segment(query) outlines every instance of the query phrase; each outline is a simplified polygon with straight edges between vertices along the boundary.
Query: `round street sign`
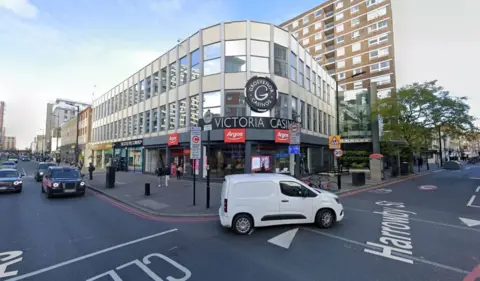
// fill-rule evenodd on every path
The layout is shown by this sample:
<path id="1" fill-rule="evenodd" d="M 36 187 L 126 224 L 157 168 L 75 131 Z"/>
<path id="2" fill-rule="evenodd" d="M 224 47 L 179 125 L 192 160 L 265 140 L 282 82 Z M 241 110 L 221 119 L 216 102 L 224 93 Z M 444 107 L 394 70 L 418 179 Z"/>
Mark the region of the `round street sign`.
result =
<path id="1" fill-rule="evenodd" d="M 421 190 L 434 190 L 438 188 L 437 186 L 431 185 L 424 185 L 417 187 Z"/>
<path id="2" fill-rule="evenodd" d="M 210 111 L 209 109 L 207 112 L 206 111 L 203 117 L 205 123 L 208 124 L 212 122 L 212 115 Z"/>
<path id="3" fill-rule="evenodd" d="M 198 143 L 200 140 L 201 139 L 197 136 L 193 136 L 191 141 L 194 143 Z"/>
<path id="4" fill-rule="evenodd" d="M 290 126 L 290 130 L 293 132 L 298 132 L 300 129 L 300 125 L 297 123 L 292 123 Z"/>
<path id="5" fill-rule="evenodd" d="M 343 154 L 343 150 L 341 149 L 335 149 L 334 152 L 334 156 L 338 158 L 342 156 Z"/>

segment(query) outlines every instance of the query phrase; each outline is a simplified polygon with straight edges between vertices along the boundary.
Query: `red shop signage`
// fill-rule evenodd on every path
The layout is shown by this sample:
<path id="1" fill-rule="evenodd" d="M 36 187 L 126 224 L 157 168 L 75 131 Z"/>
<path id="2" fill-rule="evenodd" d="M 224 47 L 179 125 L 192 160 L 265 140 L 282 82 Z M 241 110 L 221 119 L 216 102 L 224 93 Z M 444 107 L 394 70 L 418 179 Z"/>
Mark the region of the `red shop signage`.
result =
<path id="1" fill-rule="evenodd" d="M 245 143 L 246 134 L 246 130 L 244 129 L 224 129 L 224 143 Z"/>
<path id="2" fill-rule="evenodd" d="M 289 130 L 285 130 L 275 129 L 274 132 L 274 139 L 275 143 L 289 143 Z"/>
<path id="3" fill-rule="evenodd" d="M 174 134 L 169 134 L 168 137 L 168 146 L 173 146 L 178 145 L 179 141 L 179 137 L 178 133 L 172 133 Z"/>

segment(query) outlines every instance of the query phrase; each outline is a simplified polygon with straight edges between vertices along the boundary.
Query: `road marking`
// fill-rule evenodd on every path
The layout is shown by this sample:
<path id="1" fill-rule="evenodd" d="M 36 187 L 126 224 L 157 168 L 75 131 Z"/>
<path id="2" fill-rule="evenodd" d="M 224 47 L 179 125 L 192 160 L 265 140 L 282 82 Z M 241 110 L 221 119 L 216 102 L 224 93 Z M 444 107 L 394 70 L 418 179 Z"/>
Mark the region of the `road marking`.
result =
<path id="1" fill-rule="evenodd" d="M 478 186 L 475 191 L 475 192 L 479 192 L 480 190 L 480 186 Z"/>
<path id="2" fill-rule="evenodd" d="M 471 227 L 475 226 L 480 225 L 480 221 L 466 218 L 459 217 L 460 220 L 465 224 L 470 227 Z"/>
<path id="3" fill-rule="evenodd" d="M 437 189 L 437 186 L 431 185 L 424 185 L 417 187 L 421 190 L 433 190 Z"/>
<path id="4" fill-rule="evenodd" d="M 467 204 L 468 207 L 480 208 L 480 206 L 476 205 L 473 204 L 474 201 L 476 197 L 477 196 L 473 195 L 472 196 Z"/>
<path id="5" fill-rule="evenodd" d="M 468 179 L 480 179 L 480 177 L 471 177 Z"/>
<path id="6" fill-rule="evenodd" d="M 6 252 L 0 253 L 0 257 L 3 256 L 7 256 L 5 257 L 0 259 L 0 261 L 5 262 L 7 263 L 0 264 L 0 278 L 8 277 L 10 276 L 14 276 L 18 274 L 18 270 L 7 272 L 7 267 L 23 260 L 23 257 L 20 256 L 24 253 L 21 251 L 8 251 L 10 252 Z"/>
<path id="7" fill-rule="evenodd" d="M 427 264 L 435 267 L 444 269 L 448 270 L 462 274 L 469 274 L 470 272 L 462 269 L 447 265 L 428 260 L 409 255 L 398 253 L 391 253 L 400 258 L 410 259 L 419 263 Z M 339 236 L 324 232 L 315 229 L 305 228 L 305 230 L 321 235 L 331 238 L 339 240 L 356 245 L 378 251 L 381 248 L 376 246 L 349 239 L 344 237 Z"/>
<path id="8" fill-rule="evenodd" d="M 22 168 L 22 169 L 24 176 L 27 176 L 27 174 L 24 168 Z"/>
<path id="9" fill-rule="evenodd" d="M 177 229 L 171 229 L 166 231 L 158 233 L 127 242 L 98 251 L 82 256 L 69 260 L 47 267 L 33 272 L 9 279 L 8 281 L 16 281 L 25 279 L 34 276 L 38 275 L 42 273 L 56 269 L 70 264 L 90 258 L 98 255 L 118 249 L 147 240 L 171 233 L 179 230 Z"/>
<path id="10" fill-rule="evenodd" d="M 286 249 L 290 249 L 289 248 L 295 236 L 298 231 L 298 228 L 294 228 L 296 229 L 289 230 L 268 240 L 269 243 L 273 244 Z"/>
<path id="11" fill-rule="evenodd" d="M 476 229 L 474 229 L 462 226 L 455 225 L 444 223 L 433 221 L 426 220 L 417 218 L 410 218 L 411 221 L 414 221 L 428 223 L 436 225 L 449 227 L 466 230 L 475 231 L 480 233 L 480 230 Z M 349 210 L 367 213 L 373 214 L 377 214 L 373 211 L 358 209 L 354 208 L 344 207 L 345 210 Z"/>

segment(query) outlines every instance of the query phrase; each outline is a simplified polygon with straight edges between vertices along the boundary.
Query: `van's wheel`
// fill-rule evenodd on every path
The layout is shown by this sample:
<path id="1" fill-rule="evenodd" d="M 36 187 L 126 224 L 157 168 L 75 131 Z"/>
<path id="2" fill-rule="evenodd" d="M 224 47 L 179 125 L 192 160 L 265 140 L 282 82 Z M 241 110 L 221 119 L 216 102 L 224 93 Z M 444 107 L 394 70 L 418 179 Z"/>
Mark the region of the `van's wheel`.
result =
<path id="1" fill-rule="evenodd" d="M 317 212 L 315 220 L 315 225 L 316 223 L 317 227 L 324 228 L 330 228 L 335 222 L 335 215 L 333 211 L 329 209 L 322 209 Z"/>
<path id="2" fill-rule="evenodd" d="M 240 214 L 236 216 L 235 217 L 233 221 L 233 226 L 234 231 L 238 234 L 244 235 L 249 233 L 253 228 L 253 221 L 252 217 L 246 214 Z"/>

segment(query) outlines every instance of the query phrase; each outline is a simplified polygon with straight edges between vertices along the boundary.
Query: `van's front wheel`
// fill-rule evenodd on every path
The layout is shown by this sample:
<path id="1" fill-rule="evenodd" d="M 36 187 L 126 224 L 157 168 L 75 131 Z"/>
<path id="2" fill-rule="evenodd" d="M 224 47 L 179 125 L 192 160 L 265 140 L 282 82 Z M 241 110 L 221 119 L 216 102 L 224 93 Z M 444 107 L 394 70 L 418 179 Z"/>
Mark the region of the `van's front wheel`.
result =
<path id="1" fill-rule="evenodd" d="M 249 233 L 253 228 L 253 220 L 250 215 L 244 214 L 240 214 L 236 216 L 235 217 L 233 221 L 233 230 L 238 234 L 244 235 Z"/>
<path id="2" fill-rule="evenodd" d="M 315 225 L 316 223 L 317 227 L 324 228 L 330 228 L 335 222 L 335 215 L 333 211 L 329 209 L 322 209 L 317 212 L 315 220 Z"/>

